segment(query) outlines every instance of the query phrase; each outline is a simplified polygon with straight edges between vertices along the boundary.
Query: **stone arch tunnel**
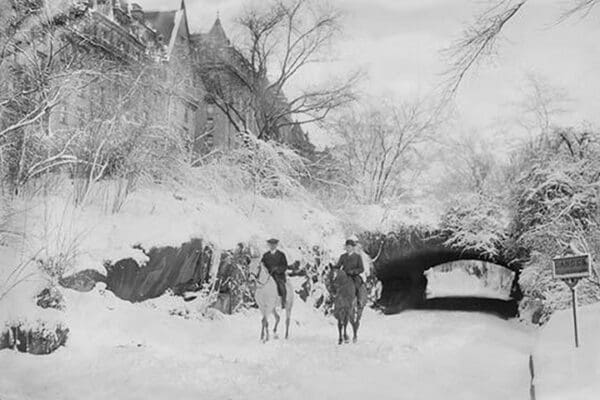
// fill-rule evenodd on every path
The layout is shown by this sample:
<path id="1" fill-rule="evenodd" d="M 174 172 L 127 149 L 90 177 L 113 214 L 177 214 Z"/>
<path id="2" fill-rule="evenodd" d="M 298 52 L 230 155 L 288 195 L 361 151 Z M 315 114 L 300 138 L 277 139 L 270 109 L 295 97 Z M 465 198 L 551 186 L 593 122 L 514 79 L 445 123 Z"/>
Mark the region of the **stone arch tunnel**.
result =
<path id="1" fill-rule="evenodd" d="M 464 311 L 475 311 L 491 313 L 507 318 L 516 317 L 518 313 L 518 304 L 522 294 L 518 284 L 519 268 L 501 257 L 491 257 L 476 252 L 444 247 L 444 236 L 438 233 L 416 234 L 411 231 L 391 234 L 371 236 L 363 239 L 366 252 L 375 258 L 375 274 L 382 284 L 382 289 L 376 305 L 387 314 L 397 313 L 408 309 L 434 309 Z M 502 296 L 481 295 L 480 293 L 469 293 L 447 294 L 429 297 L 428 292 L 432 282 L 427 281 L 438 271 L 453 265 L 460 265 L 482 270 L 486 272 L 491 269 L 500 270 L 505 279 L 506 295 Z"/>

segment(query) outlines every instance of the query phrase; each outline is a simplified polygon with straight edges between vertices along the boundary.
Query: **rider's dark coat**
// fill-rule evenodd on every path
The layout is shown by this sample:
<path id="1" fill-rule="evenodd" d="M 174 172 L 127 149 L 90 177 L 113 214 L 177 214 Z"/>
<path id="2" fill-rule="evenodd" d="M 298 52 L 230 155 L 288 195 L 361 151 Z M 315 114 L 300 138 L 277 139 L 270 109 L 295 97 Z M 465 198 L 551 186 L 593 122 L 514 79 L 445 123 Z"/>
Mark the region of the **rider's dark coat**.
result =
<path id="1" fill-rule="evenodd" d="M 285 272 L 288 268 L 287 260 L 285 254 L 279 250 L 274 251 L 276 252 L 265 252 L 261 260 L 261 261 L 265 266 L 268 271 L 273 278 L 277 286 L 278 293 L 282 298 L 282 304 L 285 300 L 286 296 L 286 285 L 285 287 L 286 277 Z"/>
<path id="2" fill-rule="evenodd" d="M 345 253 L 340 256 L 339 262 L 336 264 L 336 268 L 341 268 L 350 276 L 355 276 L 360 274 L 364 272 L 364 268 L 361 256 L 356 253 L 349 254 Z"/>
<path id="3" fill-rule="evenodd" d="M 336 268 L 342 268 L 349 277 L 351 277 L 354 283 L 356 291 L 356 296 L 360 304 L 360 289 L 363 284 L 363 281 L 360 275 L 364 271 L 364 267 L 361 256 L 356 253 L 348 254 L 350 253 L 345 253 L 341 255 L 339 260 L 335 267 Z"/>

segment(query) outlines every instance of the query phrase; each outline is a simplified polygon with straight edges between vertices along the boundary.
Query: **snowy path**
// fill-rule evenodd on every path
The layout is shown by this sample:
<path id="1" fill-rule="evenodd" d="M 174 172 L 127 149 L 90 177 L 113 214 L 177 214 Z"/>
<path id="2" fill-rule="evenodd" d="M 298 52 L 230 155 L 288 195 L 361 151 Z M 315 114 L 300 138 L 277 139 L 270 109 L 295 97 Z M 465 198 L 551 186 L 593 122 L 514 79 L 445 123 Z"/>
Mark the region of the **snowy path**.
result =
<path id="1" fill-rule="evenodd" d="M 298 304 L 289 341 L 276 340 L 264 345 L 258 342 L 259 318 L 255 312 L 214 321 L 187 320 L 167 315 L 162 311 L 120 302 L 108 306 L 99 303 L 91 305 L 84 301 L 79 309 L 72 309 L 70 323 L 73 333 L 68 347 L 48 356 L 35 356 L 7 351 L 0 352 L 0 399 L 169 399 L 368 399 L 368 395 L 377 395 L 379 399 L 527 399 L 529 383 L 527 362 L 532 342 L 531 335 L 515 324 L 482 314 L 438 312 L 408 312 L 394 316 L 383 316 L 367 310 L 358 345 L 336 345 L 336 330 L 333 320 L 321 316 L 303 304 Z"/>

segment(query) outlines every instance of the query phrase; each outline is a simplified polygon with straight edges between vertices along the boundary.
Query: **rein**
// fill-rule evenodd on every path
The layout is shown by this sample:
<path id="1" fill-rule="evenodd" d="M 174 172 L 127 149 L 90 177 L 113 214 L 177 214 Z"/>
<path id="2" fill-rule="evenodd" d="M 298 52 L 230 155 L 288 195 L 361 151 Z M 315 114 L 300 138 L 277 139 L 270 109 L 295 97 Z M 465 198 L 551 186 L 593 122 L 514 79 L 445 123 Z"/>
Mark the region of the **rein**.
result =
<path id="1" fill-rule="evenodd" d="M 258 272 L 255 274 L 251 272 L 250 275 L 253 276 L 255 281 L 257 285 L 257 287 L 263 287 L 268 283 L 270 276 L 268 276 L 264 283 L 260 281 L 260 277 L 263 269 L 262 263 L 260 263 L 258 268 Z"/>

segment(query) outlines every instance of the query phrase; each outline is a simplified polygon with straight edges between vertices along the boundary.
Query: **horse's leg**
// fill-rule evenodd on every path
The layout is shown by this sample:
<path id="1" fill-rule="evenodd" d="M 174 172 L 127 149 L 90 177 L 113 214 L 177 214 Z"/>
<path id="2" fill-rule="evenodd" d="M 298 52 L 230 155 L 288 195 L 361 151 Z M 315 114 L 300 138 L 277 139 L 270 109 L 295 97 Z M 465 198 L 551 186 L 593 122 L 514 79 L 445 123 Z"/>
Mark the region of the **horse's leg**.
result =
<path id="1" fill-rule="evenodd" d="M 338 343 L 340 346 L 343 342 L 343 333 L 342 335 L 343 327 L 343 323 L 342 318 L 339 318 L 338 321 L 338 332 L 339 336 Z"/>
<path id="2" fill-rule="evenodd" d="M 277 338 L 277 328 L 280 321 L 280 317 L 276 310 L 277 309 L 273 309 L 273 314 L 275 318 L 275 322 L 273 331 L 274 337 L 275 338 Z"/>
<path id="3" fill-rule="evenodd" d="M 265 342 L 269 340 L 269 329 L 268 318 L 266 315 L 264 321 L 265 325 Z"/>
<path id="4" fill-rule="evenodd" d="M 356 315 L 355 313 L 356 318 L 355 320 L 356 328 L 354 338 L 354 342 L 358 341 L 357 340 L 357 334 L 360 327 L 360 323 L 362 318 L 362 314 L 364 309 L 364 303 L 362 303 L 363 305 L 363 307 L 357 308 Z"/>
<path id="5" fill-rule="evenodd" d="M 355 315 L 351 322 L 353 331 L 353 343 L 356 343 L 357 341 L 357 333 L 359 328 L 360 320 L 358 315 Z"/>
<path id="6" fill-rule="evenodd" d="M 285 311 L 286 315 L 285 326 L 286 326 L 285 335 L 285 339 L 288 339 L 289 337 L 289 329 L 291 317 L 292 306 L 292 302 L 290 302 L 288 301 L 286 305 Z"/>
<path id="7" fill-rule="evenodd" d="M 264 343 L 265 342 L 269 340 L 268 323 L 268 320 L 266 315 L 264 315 L 262 321 L 262 326 L 261 339 Z"/>
<path id="8" fill-rule="evenodd" d="M 260 341 L 263 341 L 264 335 L 264 324 L 263 319 L 264 321 L 264 315 L 262 320 L 261 318 L 261 326 Z"/>
<path id="9" fill-rule="evenodd" d="M 344 342 L 347 343 L 349 342 L 349 337 L 347 333 L 347 327 L 349 320 L 349 315 L 347 314 L 344 319 L 343 330 L 344 330 L 343 335 L 344 333 Z"/>

